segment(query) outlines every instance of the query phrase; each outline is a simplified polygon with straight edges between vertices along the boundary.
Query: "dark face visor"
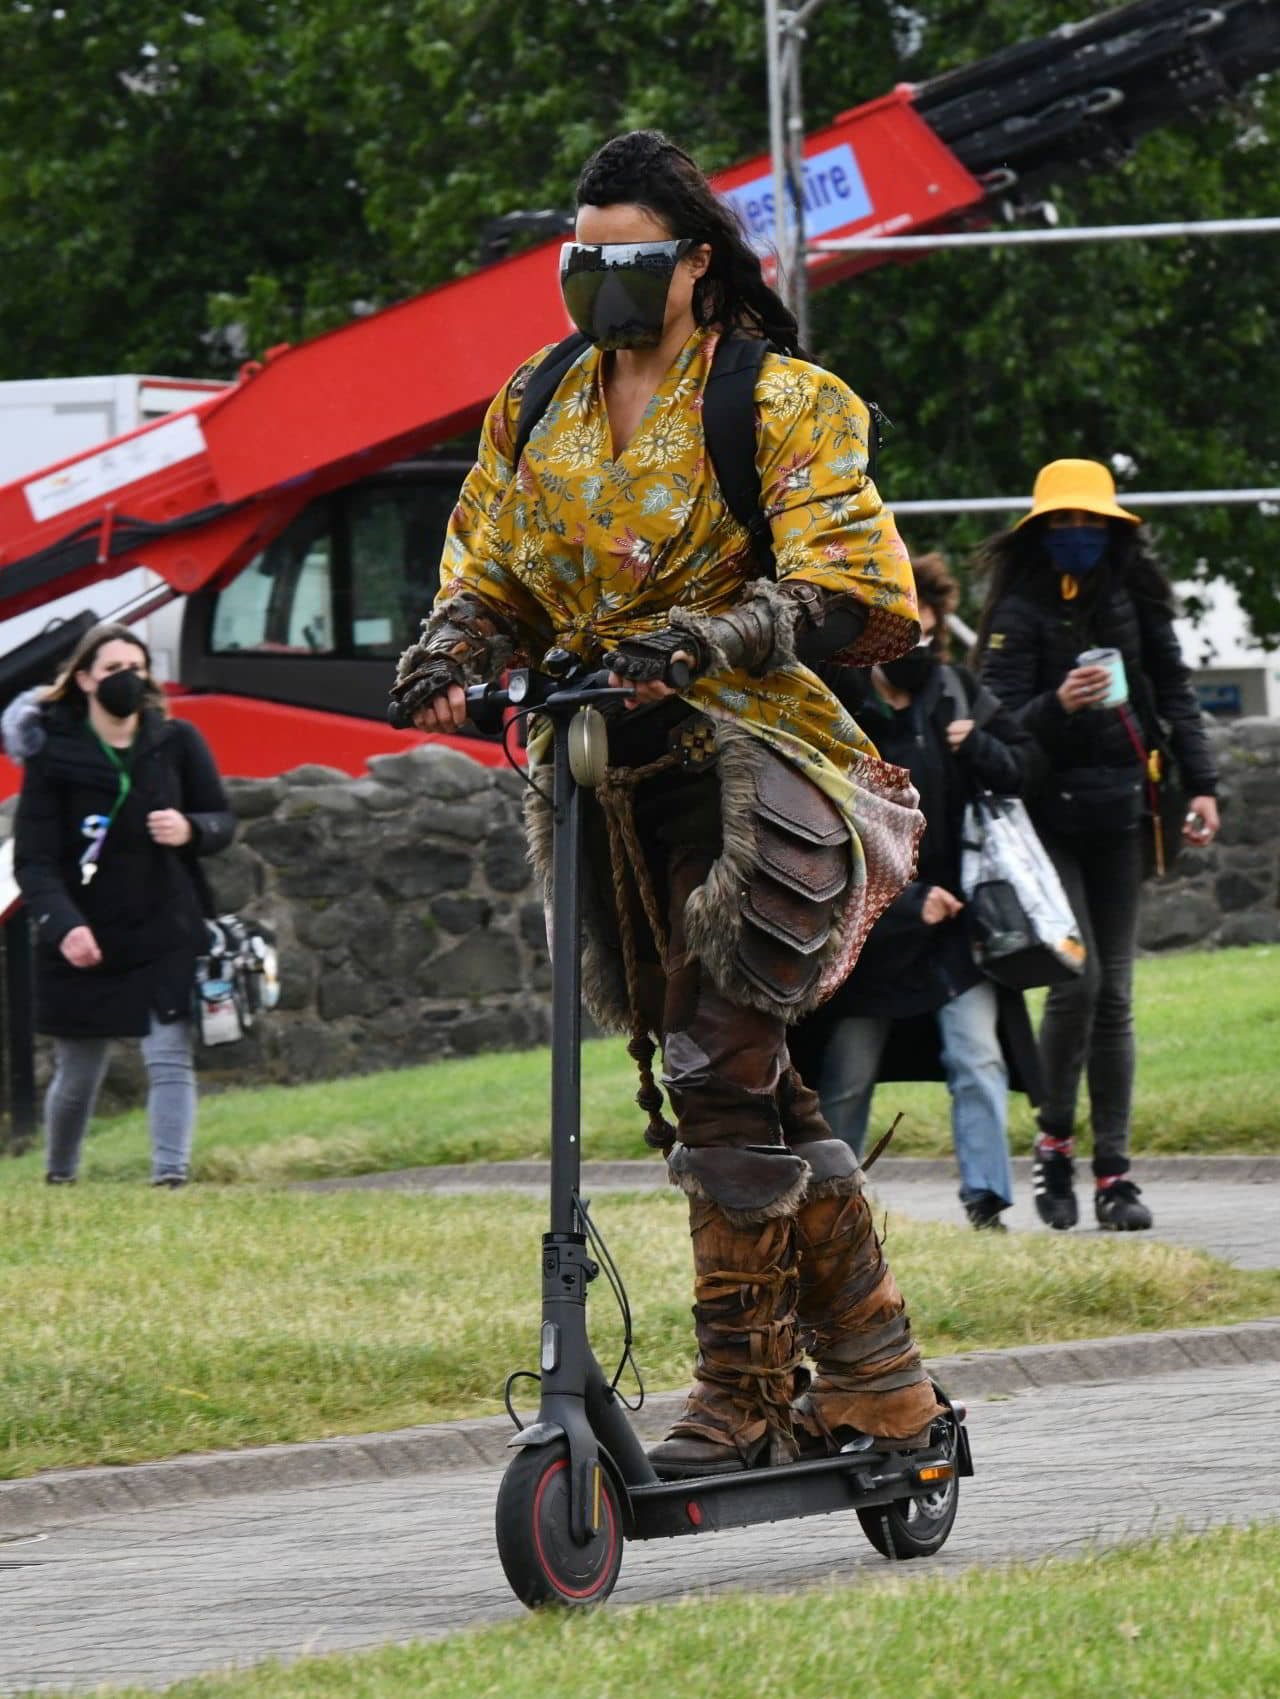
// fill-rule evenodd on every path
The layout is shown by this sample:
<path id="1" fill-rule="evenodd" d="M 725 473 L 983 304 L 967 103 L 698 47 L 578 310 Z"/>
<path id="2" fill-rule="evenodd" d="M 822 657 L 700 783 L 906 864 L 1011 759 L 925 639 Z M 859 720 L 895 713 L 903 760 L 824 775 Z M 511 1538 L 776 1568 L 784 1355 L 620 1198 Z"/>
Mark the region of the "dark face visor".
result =
<path id="1" fill-rule="evenodd" d="M 690 237 L 656 242 L 595 244 L 565 243 L 560 252 L 560 282 L 566 307 L 577 328 L 601 349 L 654 347 L 660 341 L 665 318 L 667 298 L 677 262 L 695 245 Z"/>

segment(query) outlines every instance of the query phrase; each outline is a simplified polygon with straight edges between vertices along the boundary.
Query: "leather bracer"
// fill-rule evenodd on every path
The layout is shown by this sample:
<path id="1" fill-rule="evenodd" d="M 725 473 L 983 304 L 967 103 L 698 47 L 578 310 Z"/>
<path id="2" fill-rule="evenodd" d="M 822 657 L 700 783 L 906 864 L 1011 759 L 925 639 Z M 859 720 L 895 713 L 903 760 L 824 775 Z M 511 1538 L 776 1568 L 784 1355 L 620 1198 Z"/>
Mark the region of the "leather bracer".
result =
<path id="1" fill-rule="evenodd" d="M 763 578 L 750 585 L 746 599 L 725 613 L 707 616 L 678 608 L 671 611 L 670 627 L 698 639 L 703 653 L 699 671 L 711 673 L 739 669 L 758 677 L 799 660 L 806 663 L 848 646 L 865 622 L 865 610 L 852 600 L 803 581 L 789 580 L 781 584 Z"/>
<path id="2" fill-rule="evenodd" d="M 480 597 L 463 592 L 438 605 L 423 623 L 420 640 L 402 653 L 390 697 L 407 717 L 453 684 L 463 685 L 486 681 L 498 675 L 511 661 L 514 651 L 513 640 L 491 608 Z"/>

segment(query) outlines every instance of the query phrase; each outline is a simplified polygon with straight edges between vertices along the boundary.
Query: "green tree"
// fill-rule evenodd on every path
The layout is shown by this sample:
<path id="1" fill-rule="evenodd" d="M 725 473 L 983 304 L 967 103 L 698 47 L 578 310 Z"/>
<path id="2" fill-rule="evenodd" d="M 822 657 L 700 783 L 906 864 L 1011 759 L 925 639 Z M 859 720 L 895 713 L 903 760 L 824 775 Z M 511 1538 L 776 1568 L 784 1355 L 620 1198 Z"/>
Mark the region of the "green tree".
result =
<path id="1" fill-rule="evenodd" d="M 642 123 L 665 127 L 714 169 L 767 147 L 762 0 L 190 0 L 190 11 L 156 0 L 0 1 L 0 266 L 0 377 L 26 377 L 92 370 L 231 372 L 239 354 L 298 339 L 471 269 L 485 223 L 516 208 L 567 207 L 581 160 L 610 133 Z M 1280 466 L 1270 398 L 1280 387 L 1280 360 L 1270 322 L 1275 238 L 949 255 L 877 269 L 815 297 L 814 351 L 892 416 L 883 477 L 890 497 L 1025 492 L 1039 463 L 1058 454 L 1130 455 L 1138 487 L 1274 485 Z M 812 128 L 903 80 L 919 81 L 1060 25 L 1058 0 L 830 0 L 812 19 L 805 55 L 807 118 Z M 1121 169 L 1073 176 L 1051 190 L 1066 222 L 1123 222 L 1247 214 L 1277 205 L 1280 86 L 1260 80 L 1234 110 L 1149 137 Z M 1274 522 L 1250 509 L 1174 513 L 1157 528 L 1174 574 L 1222 573 L 1237 585 L 1259 632 L 1280 633 Z M 985 527 L 967 521 L 908 528 L 915 544 L 941 542 L 960 555 Z"/>
<path id="2" fill-rule="evenodd" d="M 828 290 L 815 303 L 816 351 L 880 401 L 897 425 L 886 439 L 885 483 L 902 497 L 1026 494 L 1038 465 L 1056 456 L 1123 457 L 1132 489 L 1224 489 L 1280 485 L 1280 440 L 1271 399 L 1280 383 L 1280 361 L 1269 298 L 1280 255 L 1274 235 L 949 252 L 866 274 L 855 287 Z M 1150 135 L 1119 169 L 1073 174 L 1047 191 L 1067 226 L 1246 217 L 1272 209 L 1280 197 L 1280 84 L 1261 79 L 1232 110 Z M 1280 637 L 1278 519 L 1249 506 L 1163 509 L 1152 526 L 1167 569 L 1182 581 L 1223 576 L 1235 586 L 1259 636 Z M 1027 36 L 1060 22 L 1054 7 L 1027 3 L 1017 7 L 938 7 L 915 56 L 940 70 L 994 51 L 993 26 L 1016 12 Z M 902 521 L 912 546 L 945 546 L 959 560 L 992 523 L 976 517 Z"/>

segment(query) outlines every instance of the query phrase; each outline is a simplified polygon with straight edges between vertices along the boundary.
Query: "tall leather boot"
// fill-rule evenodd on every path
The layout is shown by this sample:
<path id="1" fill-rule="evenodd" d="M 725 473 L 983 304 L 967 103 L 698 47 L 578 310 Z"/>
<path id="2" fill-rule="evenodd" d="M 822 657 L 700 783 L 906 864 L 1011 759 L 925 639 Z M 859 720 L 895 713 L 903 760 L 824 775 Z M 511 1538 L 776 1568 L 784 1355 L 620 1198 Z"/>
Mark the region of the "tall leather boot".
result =
<path id="1" fill-rule="evenodd" d="M 797 1453 L 792 1428 L 791 1402 L 795 1392 L 797 1267 L 793 1218 L 782 1216 L 745 1226 L 737 1225 L 705 1197 L 690 1197 L 690 1216 L 695 1272 L 695 1329 L 698 1351 L 694 1383 L 683 1411 L 665 1440 L 648 1452 L 657 1473 L 666 1479 L 728 1473 L 755 1466 L 793 1461 Z"/>
<path id="2" fill-rule="evenodd" d="M 817 1373 L 810 1387 L 796 1403 L 795 1415 L 802 1452 L 833 1453 L 860 1434 L 907 1448 L 927 1443 L 931 1421 L 940 1410 L 911 1332 L 903 1298 L 883 1256 L 870 1209 L 860 1190 L 848 1190 L 849 1182 L 833 1182 L 806 1201 L 796 1218 L 800 1282 L 798 1309 L 802 1345 L 814 1359 Z"/>

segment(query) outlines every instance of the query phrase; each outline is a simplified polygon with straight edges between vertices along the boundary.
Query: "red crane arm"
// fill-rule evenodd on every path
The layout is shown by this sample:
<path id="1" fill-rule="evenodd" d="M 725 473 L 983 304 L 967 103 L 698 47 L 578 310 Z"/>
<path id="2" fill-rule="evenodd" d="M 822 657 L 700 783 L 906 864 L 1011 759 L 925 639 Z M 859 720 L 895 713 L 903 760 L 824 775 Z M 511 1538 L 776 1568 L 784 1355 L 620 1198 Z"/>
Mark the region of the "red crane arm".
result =
<path id="1" fill-rule="evenodd" d="M 210 401 L 0 489 L 0 618 L 143 564 L 184 594 L 237 571 L 318 494 L 476 428 L 491 397 L 524 357 L 567 330 L 554 260 L 558 244 L 552 241 L 270 357 Z M 807 142 L 806 227 L 809 234 L 895 233 L 935 227 L 982 203 L 983 188 L 912 108 L 910 91 L 900 90 L 844 114 Z M 715 186 L 735 201 L 761 246 L 773 232 L 772 186 L 767 156 L 723 172 Z M 866 254 L 823 256 L 810 264 L 815 287 L 880 262 Z"/>

